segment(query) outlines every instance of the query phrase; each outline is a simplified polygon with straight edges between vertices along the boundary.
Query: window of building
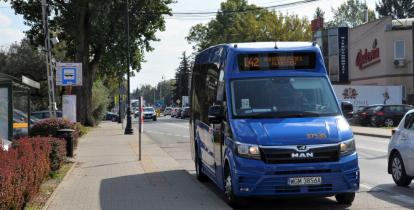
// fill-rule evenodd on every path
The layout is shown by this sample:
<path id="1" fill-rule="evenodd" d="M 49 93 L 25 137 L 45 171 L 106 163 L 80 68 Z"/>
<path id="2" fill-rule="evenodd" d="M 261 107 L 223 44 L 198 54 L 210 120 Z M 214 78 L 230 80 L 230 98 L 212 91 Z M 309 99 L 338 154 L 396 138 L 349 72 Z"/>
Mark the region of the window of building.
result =
<path id="1" fill-rule="evenodd" d="M 405 41 L 403 40 L 397 40 L 395 41 L 394 42 L 394 58 L 397 59 L 405 59 Z"/>

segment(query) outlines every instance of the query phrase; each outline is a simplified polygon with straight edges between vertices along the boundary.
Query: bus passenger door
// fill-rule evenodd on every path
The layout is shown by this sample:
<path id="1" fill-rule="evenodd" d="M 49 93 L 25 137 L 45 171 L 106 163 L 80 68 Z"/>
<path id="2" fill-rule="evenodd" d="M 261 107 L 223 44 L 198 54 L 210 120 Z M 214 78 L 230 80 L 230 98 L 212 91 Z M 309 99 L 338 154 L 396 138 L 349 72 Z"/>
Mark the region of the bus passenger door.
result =
<path id="1" fill-rule="evenodd" d="M 204 164 L 209 170 L 212 175 L 216 175 L 215 153 L 214 124 L 210 123 L 208 116 L 208 111 L 211 106 L 213 106 L 216 98 L 217 85 L 218 81 L 218 69 L 213 66 L 203 66 L 204 70 L 204 75 L 203 80 L 206 82 L 202 91 L 202 99 L 199 100 L 202 104 L 202 112 L 198 124 L 197 129 L 199 137 L 201 141 L 199 146 L 200 148 L 200 155 L 202 160 Z"/>

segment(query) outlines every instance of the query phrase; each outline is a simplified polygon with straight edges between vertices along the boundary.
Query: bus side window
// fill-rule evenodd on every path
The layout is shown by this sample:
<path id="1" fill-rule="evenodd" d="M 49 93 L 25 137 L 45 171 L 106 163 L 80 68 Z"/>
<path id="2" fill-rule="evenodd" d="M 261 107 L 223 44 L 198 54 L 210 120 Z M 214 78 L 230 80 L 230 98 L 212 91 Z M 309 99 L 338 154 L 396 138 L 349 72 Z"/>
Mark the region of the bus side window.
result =
<path id="1" fill-rule="evenodd" d="M 219 78 L 218 79 L 218 83 L 217 94 L 216 101 L 219 102 L 225 101 L 225 91 L 224 86 L 225 88 L 224 83 L 224 70 L 220 70 Z"/>

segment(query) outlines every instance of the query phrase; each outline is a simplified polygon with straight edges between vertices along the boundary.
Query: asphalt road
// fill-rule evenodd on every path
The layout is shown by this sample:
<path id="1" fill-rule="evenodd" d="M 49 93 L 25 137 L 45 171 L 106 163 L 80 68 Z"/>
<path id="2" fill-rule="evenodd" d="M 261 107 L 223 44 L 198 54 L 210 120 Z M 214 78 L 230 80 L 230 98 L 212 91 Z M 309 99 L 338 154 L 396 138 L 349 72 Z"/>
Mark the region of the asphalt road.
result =
<path id="1" fill-rule="evenodd" d="M 352 207 L 344 206 L 338 206 L 333 198 L 312 198 L 302 199 L 299 204 L 296 199 L 276 199 L 278 206 L 284 209 L 310 209 L 401 209 L 414 209 L 414 182 L 408 188 L 397 187 L 393 182 L 392 178 L 387 172 L 387 151 L 388 139 L 355 135 L 361 173 L 361 188 Z M 156 121 L 144 121 L 144 133 L 154 140 L 159 146 L 182 165 L 190 174 L 194 174 L 194 164 L 191 158 L 190 152 L 188 122 L 189 121 L 167 117 L 161 117 Z M 274 209 L 275 200 L 266 200 L 254 201 L 254 208 L 246 208 L 249 209 Z M 211 183 L 207 183 L 208 188 L 217 193 L 218 196 L 222 197 L 222 193 Z M 136 120 L 134 120 L 134 126 L 136 126 Z"/>

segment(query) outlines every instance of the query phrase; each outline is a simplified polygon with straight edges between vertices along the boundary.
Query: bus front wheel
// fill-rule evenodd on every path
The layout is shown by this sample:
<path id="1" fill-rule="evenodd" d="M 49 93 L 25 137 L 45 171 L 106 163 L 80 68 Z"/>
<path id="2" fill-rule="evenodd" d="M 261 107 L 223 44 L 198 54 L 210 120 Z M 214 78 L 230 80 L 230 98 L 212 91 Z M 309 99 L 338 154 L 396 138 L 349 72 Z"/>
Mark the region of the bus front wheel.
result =
<path id="1" fill-rule="evenodd" d="M 346 193 L 336 194 L 335 197 L 338 203 L 340 204 L 351 205 L 354 200 L 355 196 L 355 192 L 351 193 Z"/>
<path id="2" fill-rule="evenodd" d="M 224 180 L 224 192 L 226 200 L 226 201 L 231 207 L 235 208 L 239 208 L 241 205 L 241 198 L 235 195 L 233 189 L 233 181 L 228 163 L 225 164 L 225 168 L 224 175 L 225 173 Z"/>

